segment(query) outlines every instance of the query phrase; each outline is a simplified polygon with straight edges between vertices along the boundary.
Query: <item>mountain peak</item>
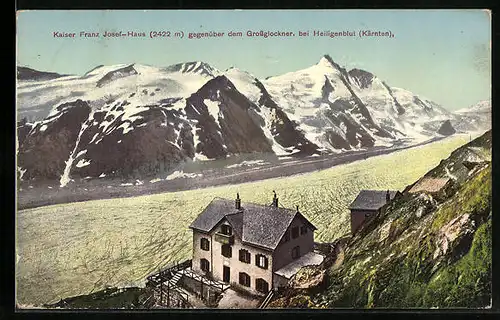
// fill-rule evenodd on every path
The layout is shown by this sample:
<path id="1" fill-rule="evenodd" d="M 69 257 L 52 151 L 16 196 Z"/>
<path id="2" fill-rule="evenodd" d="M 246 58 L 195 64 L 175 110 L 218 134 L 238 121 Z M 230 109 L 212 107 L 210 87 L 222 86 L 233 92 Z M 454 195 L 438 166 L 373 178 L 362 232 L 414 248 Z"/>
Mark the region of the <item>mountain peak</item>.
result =
<path id="1" fill-rule="evenodd" d="M 118 69 L 112 70 L 105 74 L 102 78 L 98 80 L 96 86 L 100 88 L 106 84 L 118 79 L 138 74 L 137 70 L 134 69 L 134 64 L 129 64 L 128 66 L 122 67 Z"/>
<path id="2" fill-rule="evenodd" d="M 335 66 L 336 64 L 331 57 L 327 54 L 323 55 L 317 64 L 318 65 L 320 65 L 330 67 Z"/>
<path id="3" fill-rule="evenodd" d="M 333 60 L 330 55 L 326 54 L 324 55 L 323 55 L 319 62 L 320 63 L 327 63 L 332 65 L 336 65 L 336 64 Z"/>
<path id="4" fill-rule="evenodd" d="M 317 64 L 317 65 L 329 67 L 332 67 L 342 72 L 342 73 L 346 73 L 346 70 L 343 68 L 331 58 L 331 56 L 327 54 L 326 54 L 322 56 L 322 57 Z"/>

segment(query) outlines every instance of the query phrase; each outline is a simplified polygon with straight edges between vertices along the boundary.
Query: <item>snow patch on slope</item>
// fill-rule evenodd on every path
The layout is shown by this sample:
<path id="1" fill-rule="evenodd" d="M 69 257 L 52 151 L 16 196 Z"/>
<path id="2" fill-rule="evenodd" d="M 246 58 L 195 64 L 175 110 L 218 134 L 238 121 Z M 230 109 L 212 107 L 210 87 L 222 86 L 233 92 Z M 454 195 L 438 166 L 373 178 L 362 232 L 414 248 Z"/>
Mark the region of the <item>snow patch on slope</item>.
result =
<path id="1" fill-rule="evenodd" d="M 220 111 L 219 104 L 221 103 L 217 101 L 213 101 L 209 99 L 204 99 L 204 103 L 207 107 L 209 113 L 215 120 L 215 121 L 220 129 L 219 117 L 222 118 L 224 117 Z"/>
<path id="2" fill-rule="evenodd" d="M 167 179 L 165 180 L 171 180 L 181 178 L 193 178 L 200 177 L 203 175 L 199 173 L 185 173 L 182 171 L 176 171 L 165 178 Z"/>
<path id="3" fill-rule="evenodd" d="M 76 167 L 80 168 L 83 167 L 88 166 L 91 162 L 91 160 L 89 160 L 81 159 L 76 165 Z"/>
<path id="4" fill-rule="evenodd" d="M 72 180 L 70 177 L 70 173 L 73 163 L 76 157 L 74 156 L 77 149 L 78 149 L 80 140 L 83 133 L 89 126 L 88 124 L 93 118 L 94 111 L 91 111 L 88 117 L 87 121 L 84 122 L 81 127 L 75 144 L 74 148 L 70 154 L 69 158 L 65 163 L 66 165 L 64 169 L 63 173 L 60 178 L 60 187 L 63 187 L 67 185 Z"/>

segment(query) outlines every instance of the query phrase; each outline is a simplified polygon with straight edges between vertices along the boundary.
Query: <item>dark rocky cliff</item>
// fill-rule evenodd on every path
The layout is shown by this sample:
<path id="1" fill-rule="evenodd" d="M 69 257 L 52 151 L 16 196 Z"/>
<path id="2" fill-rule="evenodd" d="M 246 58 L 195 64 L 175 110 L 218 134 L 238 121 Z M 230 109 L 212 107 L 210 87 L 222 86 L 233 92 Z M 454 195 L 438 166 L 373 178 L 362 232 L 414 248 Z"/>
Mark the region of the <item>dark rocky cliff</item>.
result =
<path id="1" fill-rule="evenodd" d="M 491 305 L 492 258 L 491 199 L 491 131 L 455 151 L 425 176 L 440 178 L 453 177 L 453 187 L 446 197 L 435 198 L 427 192 L 410 193 L 408 188 L 356 236 L 348 238 L 340 253 L 334 256 L 331 262 L 318 267 L 303 268 L 291 282 L 291 287 L 280 294 L 269 306 L 276 308 L 448 308 L 481 308 Z M 300 284 L 309 283 L 321 273 L 326 274 L 323 279 L 304 289 Z M 477 156 L 471 160 L 471 149 Z M 472 162 L 473 166 L 463 164 L 467 161 Z"/>
<path id="2" fill-rule="evenodd" d="M 438 133 L 446 136 L 454 134 L 456 131 L 452 125 L 450 121 L 451 120 L 446 120 L 441 126 L 438 130 Z"/>

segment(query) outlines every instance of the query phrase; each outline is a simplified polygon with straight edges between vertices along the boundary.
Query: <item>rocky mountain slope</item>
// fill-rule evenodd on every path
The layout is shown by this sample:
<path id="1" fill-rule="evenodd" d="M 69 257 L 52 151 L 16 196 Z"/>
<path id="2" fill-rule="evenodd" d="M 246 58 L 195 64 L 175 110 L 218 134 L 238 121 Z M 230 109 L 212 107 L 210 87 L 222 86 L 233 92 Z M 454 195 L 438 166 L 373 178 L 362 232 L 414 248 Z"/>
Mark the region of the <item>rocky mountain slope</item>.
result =
<path id="1" fill-rule="evenodd" d="M 491 130 L 482 136 L 459 148 L 421 178 L 451 178 L 452 184 L 443 192 L 435 195 L 425 192 L 410 193 L 417 182 L 406 187 L 384 211 L 353 237 L 349 235 L 330 243 L 318 243 L 316 249 L 328 253 L 322 265 L 304 267 L 290 280 L 289 287 L 277 293 L 267 308 L 464 308 L 484 308 L 491 304 L 492 261 L 491 196 Z M 43 306 L 49 308 L 113 308 L 142 309 L 152 307 L 144 303 L 151 294 L 148 288 L 109 288 L 90 294 L 64 299 L 54 304 Z"/>
<path id="2" fill-rule="evenodd" d="M 491 129 L 491 125 L 492 121 L 491 117 L 492 111 L 491 100 L 486 100 L 478 102 L 478 103 L 467 108 L 461 109 L 454 113 L 453 125 L 457 130 L 464 131 L 476 130 L 477 131 L 487 129 Z"/>
<path id="3" fill-rule="evenodd" d="M 410 191 L 413 185 L 409 186 L 378 216 L 353 237 L 349 236 L 336 243 L 336 250 L 329 254 L 324 265 L 304 268 L 290 281 L 291 287 L 284 291 L 271 303 L 269 307 L 328 308 L 344 307 L 352 308 L 481 308 L 491 305 L 492 258 L 491 201 L 491 131 L 456 150 L 435 168 L 426 174 L 424 178 L 450 178 L 452 183 L 444 193 L 434 194 L 423 191 L 414 193 Z"/>
<path id="4" fill-rule="evenodd" d="M 170 171 L 178 164 L 187 161 L 222 159 L 232 155 L 257 152 L 274 154 L 278 156 L 306 156 L 390 146 L 403 143 L 411 144 L 435 138 L 446 119 L 452 124 L 459 118 L 462 132 L 468 130 L 469 113 L 454 115 L 432 102 L 402 89 L 391 87 L 369 72 L 357 69 L 348 71 L 341 67 L 328 56 L 323 56 L 318 63 L 306 69 L 260 80 L 246 72 L 233 67 L 223 72 L 203 62 L 182 63 L 163 68 L 134 64 L 96 67 L 82 76 L 52 74 L 19 67 L 17 95 L 18 119 L 18 177 L 23 180 L 59 180 L 62 186 L 71 181 L 72 177 L 93 178 L 114 176 L 132 178 L 151 176 Z M 475 122 L 474 129 L 480 130 L 486 120 L 482 118 Z"/>

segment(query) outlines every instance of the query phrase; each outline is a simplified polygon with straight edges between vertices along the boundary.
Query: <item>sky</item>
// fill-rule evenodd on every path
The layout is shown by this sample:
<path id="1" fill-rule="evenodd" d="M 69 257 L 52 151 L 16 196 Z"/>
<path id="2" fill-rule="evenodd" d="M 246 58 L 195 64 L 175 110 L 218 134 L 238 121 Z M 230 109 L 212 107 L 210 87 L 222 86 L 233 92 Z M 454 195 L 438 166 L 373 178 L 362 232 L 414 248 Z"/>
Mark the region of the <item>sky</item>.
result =
<path id="1" fill-rule="evenodd" d="M 186 61 L 204 61 L 222 71 L 233 66 L 249 72 L 260 79 L 306 68 L 318 62 L 323 55 L 328 54 L 339 64 L 347 69 L 358 68 L 371 72 L 391 86 L 403 88 L 437 103 L 450 110 L 464 108 L 491 97 L 491 20 L 488 12 L 483 10 L 194 10 L 126 10 L 97 10 L 93 11 L 22 11 L 17 13 L 17 64 L 44 71 L 81 75 L 98 65 L 133 63 L 152 65 L 160 67 Z M 355 31 L 357 35 L 360 30 L 391 31 L 394 37 L 280 37 L 249 37 L 244 34 L 249 31 L 292 31 L 297 35 L 299 31 Z M 147 38 L 79 38 L 79 32 L 110 32 L 119 31 L 146 32 Z M 211 32 L 242 31 L 244 36 L 240 38 L 230 37 L 195 39 L 187 39 L 188 32 Z M 149 38 L 150 31 L 171 31 L 171 38 Z M 77 33 L 75 38 L 54 38 L 54 32 Z M 174 38 L 173 33 L 183 31 L 184 38 Z"/>

